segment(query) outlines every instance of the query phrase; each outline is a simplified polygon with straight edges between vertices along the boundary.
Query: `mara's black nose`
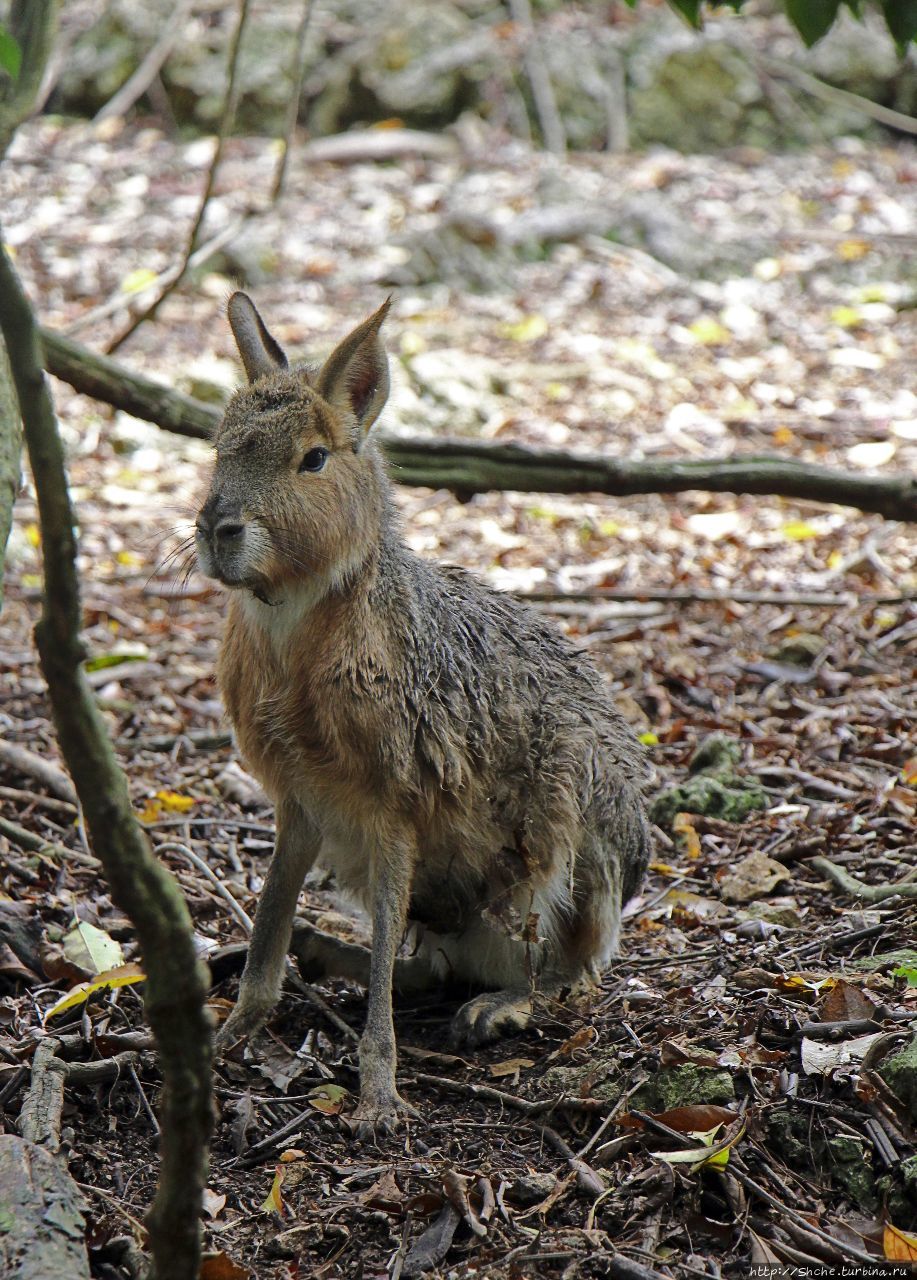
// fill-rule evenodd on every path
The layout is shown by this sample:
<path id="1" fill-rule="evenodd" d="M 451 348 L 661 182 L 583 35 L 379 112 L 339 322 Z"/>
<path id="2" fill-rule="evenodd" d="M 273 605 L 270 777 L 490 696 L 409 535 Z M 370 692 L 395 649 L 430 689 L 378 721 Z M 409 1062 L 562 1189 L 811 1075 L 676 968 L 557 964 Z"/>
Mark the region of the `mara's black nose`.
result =
<path id="1" fill-rule="evenodd" d="M 243 534 L 244 526 L 237 515 L 227 510 L 227 504 L 219 494 L 212 494 L 201 509 L 196 521 L 196 528 L 198 532 L 219 542 L 232 540 Z"/>

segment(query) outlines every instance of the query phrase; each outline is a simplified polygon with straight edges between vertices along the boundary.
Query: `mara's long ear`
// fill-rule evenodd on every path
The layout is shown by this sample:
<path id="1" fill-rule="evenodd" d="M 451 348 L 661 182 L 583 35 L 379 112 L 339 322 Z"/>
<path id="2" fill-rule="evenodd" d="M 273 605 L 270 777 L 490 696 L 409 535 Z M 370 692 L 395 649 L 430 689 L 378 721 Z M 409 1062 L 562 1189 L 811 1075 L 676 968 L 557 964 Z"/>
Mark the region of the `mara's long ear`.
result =
<path id="1" fill-rule="evenodd" d="M 250 383 L 261 376 L 288 368 L 287 357 L 278 343 L 269 332 L 251 299 L 244 292 L 234 292 L 230 298 L 227 307 L 228 319 Z"/>
<path id="2" fill-rule="evenodd" d="M 378 334 L 392 303 L 388 298 L 377 311 L 349 334 L 334 350 L 318 374 L 316 389 L 328 402 L 356 419 L 362 437 L 367 433 L 381 411 L 387 399 L 390 385 L 387 356 Z"/>

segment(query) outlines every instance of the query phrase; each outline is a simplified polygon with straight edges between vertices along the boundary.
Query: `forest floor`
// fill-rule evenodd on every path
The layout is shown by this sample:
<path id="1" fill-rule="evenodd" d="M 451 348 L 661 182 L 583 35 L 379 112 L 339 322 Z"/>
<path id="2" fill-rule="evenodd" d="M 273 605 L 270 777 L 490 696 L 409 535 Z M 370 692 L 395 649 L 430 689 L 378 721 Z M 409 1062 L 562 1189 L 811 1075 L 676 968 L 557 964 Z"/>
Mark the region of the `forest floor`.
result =
<path id="1" fill-rule="evenodd" d="M 753 1264 L 865 1268 L 867 1258 L 917 1257 L 916 1229 L 915 1093 L 881 1075 L 881 1059 L 906 1043 L 917 1005 L 914 896 L 868 902 L 826 877 L 822 857 L 871 886 L 892 884 L 913 868 L 917 849 L 917 578 L 911 529 L 837 506 L 698 493 L 625 499 L 493 493 L 460 505 L 449 493 L 398 489 L 408 541 L 420 554 L 469 566 L 498 588 L 531 594 L 599 663 L 657 763 L 659 791 L 687 783 L 694 749 L 714 731 L 738 744 L 721 809 L 671 820 L 692 798 L 672 797 L 647 885 L 629 906 L 621 953 L 592 995 L 542 1009 L 531 1032 L 463 1057 L 443 1051 L 452 1006 L 434 997 L 397 1006 L 401 1091 L 422 1113 L 402 1134 L 360 1147 L 348 1131 L 364 993 L 342 982 L 288 992 L 268 1031 L 217 1069 L 218 1112 L 204 1224 L 212 1276 L 326 1277 L 445 1276 L 583 1277 L 625 1274 L 621 1257 L 670 1277 L 747 1276 Z M 125 363 L 202 396 L 239 379 L 221 301 L 242 278 L 280 339 L 296 351 L 324 350 L 393 291 L 388 337 L 396 378 L 385 427 L 655 457 L 767 452 L 853 469 L 916 470 L 917 148 L 850 144 L 789 156 L 575 156 L 560 162 L 469 125 L 451 157 L 293 165 L 288 194 L 118 350 Z M 224 602 L 181 552 L 205 479 L 209 449 L 111 411 L 54 385 L 78 511 L 89 671 L 142 818 L 187 895 L 201 949 L 213 959 L 215 1009 L 224 1012 L 235 993 L 245 930 L 178 845 L 198 855 L 251 915 L 272 846 L 272 814 L 239 776 L 213 677 Z M 92 924 L 136 959 L 132 935 L 85 850 L 72 806 L 25 767 L 0 763 L 0 813 L 50 845 L 35 853 L 0 835 L 0 1118 L 14 1130 L 36 1040 L 53 1031 L 72 1058 L 90 1061 L 130 1048 L 139 1054 L 114 1082 L 67 1088 L 63 1135 L 71 1172 L 88 1197 L 94 1275 L 123 1277 L 107 1246 L 143 1218 L 155 1187 L 158 1075 L 136 986 L 101 993 L 44 1023 L 45 1012 L 92 965 L 73 951 L 73 925 Z M 101 349 L 152 277 L 176 260 L 209 157 L 207 142 L 180 143 L 151 127 L 38 122 L 22 131 L 0 177 L 4 232 L 44 322 Z M 40 554 L 34 495 L 25 485 L 10 546 L 0 654 L 2 739 L 59 761 L 31 631 L 40 606 Z M 212 235 L 268 188 L 275 153 L 264 139 L 233 140 L 208 225 Z M 583 207 L 619 214 L 630 244 L 591 231 L 552 243 L 544 228 L 505 238 L 505 229 L 546 208 L 559 224 Z M 317 877 L 302 899 L 302 912 L 338 931 L 360 930 Z M 765 805 L 738 819 L 728 795 Z M 703 1142 L 732 1144 L 703 1168 Z"/>

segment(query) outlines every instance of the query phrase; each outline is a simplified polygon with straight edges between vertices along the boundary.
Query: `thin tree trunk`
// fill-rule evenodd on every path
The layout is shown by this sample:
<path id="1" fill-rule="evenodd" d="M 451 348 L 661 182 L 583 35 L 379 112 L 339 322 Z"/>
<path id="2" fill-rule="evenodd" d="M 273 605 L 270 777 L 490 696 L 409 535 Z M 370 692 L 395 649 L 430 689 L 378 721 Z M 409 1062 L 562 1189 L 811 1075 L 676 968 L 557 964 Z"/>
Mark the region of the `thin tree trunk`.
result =
<path id="1" fill-rule="evenodd" d="M 0 337 L 0 611 L 3 606 L 5 553 L 12 525 L 13 508 L 20 484 L 22 433 L 20 415 L 5 345 Z"/>
<path id="2" fill-rule="evenodd" d="M 477 440 L 380 436 L 396 482 L 407 485 L 449 489 L 464 497 L 480 492 L 506 490 L 552 493 L 602 493 L 616 496 L 696 490 L 777 496 L 851 506 L 902 521 L 917 521 L 917 477 L 907 474 L 863 475 L 766 455 L 700 459 L 627 460 Z M 207 440 L 222 417 L 219 410 L 132 372 L 111 359 L 94 354 L 77 343 L 46 330 L 43 334 L 47 370 L 83 393 L 178 434 Z"/>
<path id="3" fill-rule="evenodd" d="M 9 15 L 9 31 L 20 47 L 21 61 L 18 76 L 0 96 L 0 160 L 4 156 L 20 123 L 31 113 L 40 87 L 57 27 L 57 0 L 14 0 Z M 19 487 L 22 432 L 20 415 L 5 345 L 0 338 L 0 609 L 3 602 L 3 575 L 6 549 L 12 524 L 12 510 Z"/>
<path id="4" fill-rule="evenodd" d="M 30 307 L 7 253 L 0 247 L 0 329 L 7 344 L 39 506 L 45 579 L 42 615 L 35 632 L 61 749 L 80 799 L 92 841 L 116 901 L 136 926 L 146 974 L 145 1007 L 156 1040 L 163 1079 L 160 1180 L 148 1222 L 155 1280 L 197 1280 L 200 1260 L 200 1209 L 208 1165 L 207 1148 L 212 1125 L 211 1072 L 212 1031 L 205 1005 L 208 987 L 206 973 L 195 953 L 191 920 L 175 880 L 156 858 L 133 812 L 125 776 L 117 764 L 105 727 L 82 670 L 81 611 L 76 563 L 75 519 L 68 492 L 63 450 L 47 382 L 43 372 L 40 336 Z"/>

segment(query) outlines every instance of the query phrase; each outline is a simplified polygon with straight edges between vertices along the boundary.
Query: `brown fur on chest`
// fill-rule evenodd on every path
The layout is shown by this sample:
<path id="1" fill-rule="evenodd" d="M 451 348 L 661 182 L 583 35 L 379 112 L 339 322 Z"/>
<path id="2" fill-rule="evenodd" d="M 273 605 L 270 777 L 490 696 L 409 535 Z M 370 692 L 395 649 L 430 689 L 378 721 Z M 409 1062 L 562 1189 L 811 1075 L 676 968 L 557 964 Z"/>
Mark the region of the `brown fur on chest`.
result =
<path id="1" fill-rule="evenodd" d="M 411 772 L 406 743 L 398 745 L 397 736 L 385 731 L 386 719 L 383 710 L 390 683 L 381 657 L 356 649 L 345 611 L 332 601 L 313 611 L 289 636 L 269 633 L 246 618 L 245 606 L 234 598 L 218 666 L 219 683 L 242 755 L 276 801 L 294 789 L 303 789 L 325 798 L 334 806 L 352 810 L 380 792 L 380 784 L 396 784 Z"/>

